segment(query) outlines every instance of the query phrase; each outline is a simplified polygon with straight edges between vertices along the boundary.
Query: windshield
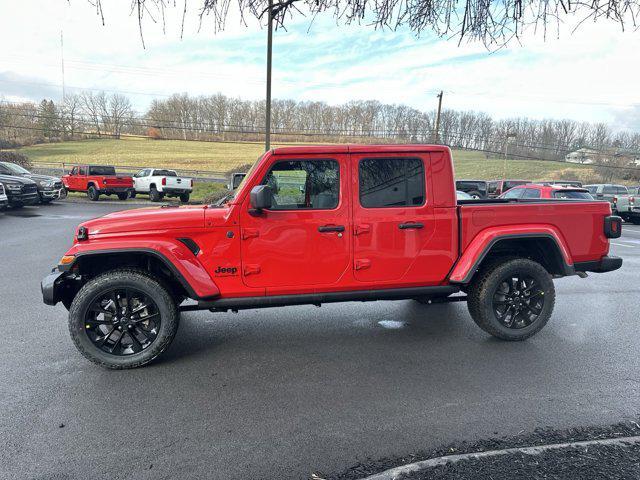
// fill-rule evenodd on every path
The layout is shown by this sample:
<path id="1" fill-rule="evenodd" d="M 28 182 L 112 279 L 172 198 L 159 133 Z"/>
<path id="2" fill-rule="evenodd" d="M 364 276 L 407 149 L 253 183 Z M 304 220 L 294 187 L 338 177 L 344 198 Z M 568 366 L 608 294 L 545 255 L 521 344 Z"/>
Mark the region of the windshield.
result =
<path id="1" fill-rule="evenodd" d="M 114 167 L 108 166 L 90 166 L 89 169 L 89 174 L 92 175 L 103 175 L 107 176 L 112 175 L 116 175 L 116 172 Z"/>
<path id="2" fill-rule="evenodd" d="M 0 164 L 10 171 L 15 174 L 21 175 L 26 174 L 30 174 L 30 172 L 22 167 L 18 165 L 11 163 L 0 162 Z"/>

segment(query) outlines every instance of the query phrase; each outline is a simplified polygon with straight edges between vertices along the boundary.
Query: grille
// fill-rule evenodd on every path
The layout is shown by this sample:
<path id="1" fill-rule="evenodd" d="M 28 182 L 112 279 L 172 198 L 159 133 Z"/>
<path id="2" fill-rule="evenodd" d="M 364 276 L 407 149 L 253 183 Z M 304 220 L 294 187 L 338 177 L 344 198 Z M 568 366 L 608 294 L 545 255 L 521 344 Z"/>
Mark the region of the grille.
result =
<path id="1" fill-rule="evenodd" d="M 25 193 L 36 193 L 37 191 L 37 186 L 35 185 L 23 185 L 22 188 L 22 192 Z"/>

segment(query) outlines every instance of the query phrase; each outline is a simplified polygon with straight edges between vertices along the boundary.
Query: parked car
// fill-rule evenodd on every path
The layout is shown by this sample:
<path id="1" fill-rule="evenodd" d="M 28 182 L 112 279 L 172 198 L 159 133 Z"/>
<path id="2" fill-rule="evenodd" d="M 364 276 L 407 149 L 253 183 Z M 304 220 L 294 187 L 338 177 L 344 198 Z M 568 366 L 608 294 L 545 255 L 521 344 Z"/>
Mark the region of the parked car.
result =
<path id="1" fill-rule="evenodd" d="M 605 200 L 611 203 L 613 213 L 622 217 L 625 221 L 629 221 L 634 223 L 640 223 L 640 212 L 635 205 L 635 197 L 630 194 L 626 186 L 617 184 L 593 184 L 584 186 L 592 195 L 596 200 Z"/>
<path id="2" fill-rule="evenodd" d="M 595 200 L 586 188 L 582 188 L 559 185 L 531 184 L 526 184 L 514 187 L 510 189 L 498 198 L 517 199 L 561 199 L 584 200 Z"/>
<path id="3" fill-rule="evenodd" d="M 179 177 L 176 172 L 172 170 L 147 168 L 142 170 L 133 176 L 134 188 L 133 196 L 139 193 L 149 194 L 150 201 L 155 202 L 159 201 L 166 196 L 171 197 L 179 197 L 181 202 L 186 203 L 189 201 L 190 195 L 193 189 L 193 181 L 191 178 Z"/>
<path id="4" fill-rule="evenodd" d="M 488 182 L 483 180 L 456 180 L 455 184 L 457 191 L 461 191 L 466 193 L 470 195 L 472 199 L 478 199 L 487 198 Z"/>
<path id="5" fill-rule="evenodd" d="M 26 205 L 36 205 L 39 201 L 39 196 L 36 182 L 25 177 L 9 175 L 0 175 L 0 181 L 4 186 L 5 192 L 8 198 L 9 207 L 20 208 Z"/>
<path id="6" fill-rule="evenodd" d="M 488 182 L 487 189 L 487 198 L 496 198 L 515 186 L 526 184 L 532 182 L 529 180 L 514 180 L 509 179 L 505 180 L 496 180 Z"/>
<path id="7" fill-rule="evenodd" d="M 62 180 L 67 190 L 74 192 L 86 192 L 89 199 L 96 202 L 101 194 L 109 196 L 115 194 L 121 200 L 126 200 L 131 194 L 133 190 L 133 180 L 131 176 L 121 175 L 117 175 L 114 166 L 79 165 L 73 167 L 69 174 L 63 176 Z"/>
<path id="8" fill-rule="evenodd" d="M 60 178 L 46 175 L 34 174 L 22 167 L 16 164 L 8 162 L 0 162 L 0 175 L 17 176 L 27 178 L 33 180 L 37 185 L 38 196 L 41 203 L 49 203 L 54 200 L 60 199 L 66 197 L 66 191 Z"/>
<path id="9" fill-rule="evenodd" d="M 230 181 L 226 188 L 229 190 L 235 190 L 241 183 L 247 174 L 243 172 L 235 172 L 230 174 Z"/>
<path id="10" fill-rule="evenodd" d="M 333 302 L 414 299 L 422 303 L 467 300 L 471 317 L 483 331 L 504 340 L 524 340 L 542 329 L 552 314 L 555 296 L 553 278 L 587 272 L 607 272 L 620 268 L 623 259 L 608 256 L 610 239 L 621 235 L 621 221 L 606 202 L 550 201 L 527 203 L 480 201 L 457 205 L 450 149 L 442 145 L 347 145 L 274 148 L 262 155 L 235 194 L 218 207 L 206 205 L 126 210 L 80 224 L 72 247 L 63 255 L 56 269 L 42 281 L 43 302 L 52 306 L 61 301 L 69 310 L 69 333 L 83 356 L 104 367 L 117 369 L 139 367 L 152 361 L 168 347 L 176 334 L 180 311 L 201 310 L 222 311 Z M 468 296 L 448 298 L 463 291 Z"/>
<path id="11" fill-rule="evenodd" d="M 0 211 L 4 211 L 8 205 L 8 198 L 5 191 L 4 185 L 0 182 Z"/>

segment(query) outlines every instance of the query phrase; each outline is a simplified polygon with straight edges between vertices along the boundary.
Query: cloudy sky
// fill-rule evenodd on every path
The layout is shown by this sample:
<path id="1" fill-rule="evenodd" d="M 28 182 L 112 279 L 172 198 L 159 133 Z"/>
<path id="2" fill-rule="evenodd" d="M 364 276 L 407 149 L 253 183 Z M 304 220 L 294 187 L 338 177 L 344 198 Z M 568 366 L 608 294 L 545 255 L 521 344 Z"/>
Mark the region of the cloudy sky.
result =
<path id="1" fill-rule="evenodd" d="M 324 101 L 334 104 L 356 99 L 376 99 L 385 103 L 403 103 L 426 111 L 435 108 L 437 91 L 444 90 L 444 107 L 484 111 L 498 118 L 524 115 L 537 118 L 563 118 L 609 122 L 614 128 L 640 130 L 640 32 L 622 32 L 618 25 L 587 23 L 575 33 L 565 27 L 560 37 L 545 39 L 527 34 L 522 42 L 491 53 L 481 44 L 458 44 L 457 39 L 445 40 L 426 34 L 417 37 L 409 31 L 377 31 L 367 26 L 338 26 L 330 15 L 313 20 L 301 17 L 274 35 L 274 97 Z M 143 110 L 153 98 L 163 98 L 177 91 L 201 96 L 221 92 L 227 95 L 255 99 L 264 97 L 266 30 L 255 22 L 243 27 L 234 14 L 223 33 L 214 33 L 212 24 L 205 20 L 199 32 L 196 11 L 188 12 L 184 38 L 180 40 L 181 9 L 168 10 L 165 33 L 160 23 L 145 23 L 146 50 L 142 47 L 136 18 L 129 15 L 129 0 L 105 1 L 105 27 L 88 0 L 0 1 L 0 100 L 61 98 L 62 92 L 60 32 L 64 32 L 65 85 L 68 92 L 87 89 L 123 92 L 129 96 L 137 109 Z M 199 0 L 190 3 L 194 10 Z"/>

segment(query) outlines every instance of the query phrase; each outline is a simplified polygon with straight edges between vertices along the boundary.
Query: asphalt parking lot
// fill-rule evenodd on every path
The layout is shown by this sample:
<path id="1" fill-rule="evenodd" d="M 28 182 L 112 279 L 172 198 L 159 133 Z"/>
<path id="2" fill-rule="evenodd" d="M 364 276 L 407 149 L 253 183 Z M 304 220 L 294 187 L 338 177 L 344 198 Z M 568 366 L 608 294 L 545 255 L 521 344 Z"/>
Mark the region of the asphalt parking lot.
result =
<path id="1" fill-rule="evenodd" d="M 152 478 L 295 479 L 335 475 L 368 458 L 399 456 L 450 442 L 516 434 L 542 427 L 562 428 L 606 424 L 635 419 L 640 413 L 640 321 L 640 226 L 625 225 L 622 237 L 612 241 L 612 254 L 624 257 L 623 269 L 613 273 L 557 280 L 557 300 L 554 316 L 542 332 L 525 343 L 505 343 L 487 336 L 473 324 L 464 304 L 424 306 L 411 301 L 339 304 L 244 311 L 238 314 L 185 313 L 176 339 L 161 360 L 146 368 L 129 371 L 107 371 L 88 362 L 77 353 L 68 335 L 64 306 L 48 307 L 42 304 L 39 283 L 69 246 L 77 223 L 127 206 L 63 203 L 0 213 L 0 324 L 3 328 L 0 355 L 0 476 L 4 478 L 137 479 Z"/>

